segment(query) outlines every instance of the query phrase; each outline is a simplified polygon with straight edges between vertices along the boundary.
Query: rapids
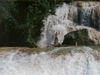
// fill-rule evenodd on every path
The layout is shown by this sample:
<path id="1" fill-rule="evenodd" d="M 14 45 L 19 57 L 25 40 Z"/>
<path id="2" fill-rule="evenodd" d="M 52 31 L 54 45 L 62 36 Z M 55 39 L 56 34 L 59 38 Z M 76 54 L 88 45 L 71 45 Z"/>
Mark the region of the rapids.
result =
<path id="1" fill-rule="evenodd" d="M 8 52 L 1 52 L 0 55 L 0 75 L 99 75 L 100 73 L 100 49 L 96 50 L 95 48 L 92 48 L 84 46 L 82 47 L 66 47 L 54 48 L 52 51 L 44 52 L 43 51 L 39 53 L 36 53 L 32 54 L 34 53 L 29 54 L 25 52 L 20 52 L 22 51 L 15 50 Z"/>

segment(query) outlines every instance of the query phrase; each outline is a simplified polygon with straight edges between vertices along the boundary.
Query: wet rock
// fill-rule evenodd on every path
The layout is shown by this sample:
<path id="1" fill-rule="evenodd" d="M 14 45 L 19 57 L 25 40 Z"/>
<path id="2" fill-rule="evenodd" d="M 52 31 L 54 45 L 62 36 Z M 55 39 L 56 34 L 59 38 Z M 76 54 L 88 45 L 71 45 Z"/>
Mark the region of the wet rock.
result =
<path id="1" fill-rule="evenodd" d="M 91 39 L 89 38 L 88 34 L 88 30 L 87 29 L 84 29 L 75 31 L 69 33 L 64 36 L 64 40 L 62 44 L 65 45 L 95 45 L 95 42 Z"/>

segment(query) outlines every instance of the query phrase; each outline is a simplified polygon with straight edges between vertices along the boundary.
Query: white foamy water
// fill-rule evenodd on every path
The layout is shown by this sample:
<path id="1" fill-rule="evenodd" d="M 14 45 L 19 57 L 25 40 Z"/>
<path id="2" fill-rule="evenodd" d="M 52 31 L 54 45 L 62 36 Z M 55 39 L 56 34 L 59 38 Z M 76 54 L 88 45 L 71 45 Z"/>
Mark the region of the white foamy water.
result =
<path id="1" fill-rule="evenodd" d="M 98 30 L 100 30 L 100 8 L 99 10 L 100 6 L 100 5 L 99 1 L 98 3 L 88 2 L 89 3 L 85 2 L 81 2 L 80 5 L 81 3 L 81 7 L 79 7 L 77 2 L 76 2 L 69 4 L 65 4 L 64 2 L 64 4 L 59 6 L 59 7 L 55 9 L 55 15 L 50 15 L 46 18 L 43 21 L 44 27 L 42 29 L 40 39 L 37 44 L 39 47 L 43 47 L 48 46 L 52 44 L 54 44 L 55 34 L 55 33 L 60 31 L 60 34 L 58 36 L 58 41 L 61 45 L 64 39 L 64 35 L 65 35 L 70 32 L 73 31 L 80 29 L 86 28 L 86 30 L 87 28 L 89 32 L 89 36 L 92 40 L 93 39 L 92 36 L 93 38 L 95 34 L 92 34 L 90 30 L 91 30 L 91 27 L 93 27 L 97 29 Z"/>
<path id="2" fill-rule="evenodd" d="M 42 52 L 38 54 L 37 53 L 29 55 L 27 53 L 23 53 L 18 51 L 13 51 L 5 53 L 0 53 L 0 75 L 100 75 L 100 52 L 97 51 L 92 49 L 93 48 L 85 47 L 66 47 L 64 48 L 55 48 L 54 50 L 47 52 Z M 60 51 L 58 50 L 62 50 L 62 51 L 66 52 L 67 53 L 65 54 L 56 55 L 56 52 Z M 65 51 L 70 51 L 68 52 Z"/>

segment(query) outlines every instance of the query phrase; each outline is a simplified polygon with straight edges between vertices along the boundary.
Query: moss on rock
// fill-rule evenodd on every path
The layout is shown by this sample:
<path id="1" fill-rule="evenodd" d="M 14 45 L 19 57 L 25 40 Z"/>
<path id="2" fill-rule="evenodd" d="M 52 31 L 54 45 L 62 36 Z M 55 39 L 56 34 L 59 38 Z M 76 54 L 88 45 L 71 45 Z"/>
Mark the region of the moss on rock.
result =
<path id="1" fill-rule="evenodd" d="M 62 44 L 63 45 L 94 45 L 95 43 L 89 38 L 88 34 L 88 30 L 87 29 L 84 29 L 75 31 L 69 33 L 64 36 L 64 40 Z"/>

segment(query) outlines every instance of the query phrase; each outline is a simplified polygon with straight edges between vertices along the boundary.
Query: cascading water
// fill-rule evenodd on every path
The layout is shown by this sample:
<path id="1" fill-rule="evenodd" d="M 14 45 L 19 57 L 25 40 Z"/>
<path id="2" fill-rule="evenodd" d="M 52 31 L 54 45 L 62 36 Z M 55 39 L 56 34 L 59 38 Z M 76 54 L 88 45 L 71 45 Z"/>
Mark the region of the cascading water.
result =
<path id="1" fill-rule="evenodd" d="M 39 44 L 43 46 L 47 46 L 54 43 L 55 32 L 58 32 L 60 29 L 60 36 L 57 37 L 61 37 L 59 39 L 59 43 L 60 43 L 64 42 L 61 40 L 65 38 L 63 37 L 68 31 L 67 32 L 66 27 L 67 25 L 71 26 L 75 25 L 73 24 L 75 23 L 70 20 L 67 19 L 70 18 L 68 19 L 73 19 L 72 16 L 74 16 L 75 12 L 77 15 L 77 8 L 74 6 L 69 5 L 65 4 L 63 4 L 62 7 L 58 7 L 56 10 L 56 11 L 55 15 L 49 15 L 48 18 L 47 18 L 44 20 L 43 21 L 44 24 L 43 31 L 41 34 L 41 41 L 39 41 Z M 70 9 L 70 11 L 69 11 L 69 7 L 73 9 Z M 71 17 L 68 17 L 69 14 Z M 74 8 L 74 12 L 73 10 Z"/>
<path id="2" fill-rule="evenodd" d="M 82 24 L 86 26 L 89 26 L 89 27 L 91 26 L 91 27 L 93 27 L 99 30 L 98 28 L 96 28 L 96 26 L 98 27 L 100 25 L 100 23 L 98 23 L 98 20 L 100 20 L 99 18 L 97 18 L 97 15 L 98 17 L 100 16 L 99 13 L 100 13 L 100 9 L 98 7 L 100 7 L 100 3 L 93 3 L 94 2 L 86 3 L 86 2 L 85 3 L 82 3 L 82 9 L 81 9 L 81 13 L 80 14 L 81 17 L 80 18 L 82 19 L 80 21 L 82 22 L 80 23 L 82 25 Z M 98 13 L 97 11 L 99 11 Z M 91 23 L 93 21 L 93 23 Z M 92 26 L 93 24 L 94 26 Z M 97 19 L 95 20 L 95 19 Z M 96 20 L 97 20 L 97 21 Z M 96 23 L 97 22 L 97 23 Z"/>
<path id="3" fill-rule="evenodd" d="M 50 51 L 45 52 L 41 51 L 40 53 L 33 53 L 30 51 L 31 54 L 26 53 L 28 52 L 23 52 L 16 50 L 8 52 L 4 52 L 0 53 L 0 75 L 99 75 L 100 73 L 100 48 L 97 49 L 83 46 L 85 47 L 62 47 L 56 48 Z M 56 31 L 57 33 L 60 29 L 60 34 L 58 35 L 58 39 L 59 43 L 62 43 L 64 38 L 64 35 L 72 31 L 74 31 L 77 29 L 87 28 L 89 31 L 90 38 L 92 38 L 94 34 L 92 33 L 91 35 L 91 29 L 89 26 L 93 27 L 97 29 L 100 24 L 100 3 L 96 2 L 98 3 L 88 2 L 90 3 L 82 2 L 73 2 L 75 3 L 67 4 L 64 3 L 64 4 L 56 9 L 55 15 L 50 15 L 45 19 L 43 20 L 44 26 L 42 30 L 41 37 L 40 41 L 38 41 L 38 45 L 42 47 L 44 47 L 54 43 L 55 33 Z M 40 48 L 38 48 L 42 50 L 44 49 Z M 89 27 L 86 27 L 84 26 L 88 26 Z M 95 29 L 94 31 L 96 32 Z M 81 26 L 78 26 L 79 25 Z"/>
<path id="4" fill-rule="evenodd" d="M 78 29 L 87 28 L 89 31 L 89 27 L 93 27 L 97 29 L 98 31 L 100 27 L 100 3 L 98 2 L 74 2 L 70 4 L 65 4 L 65 3 L 61 6 L 60 6 L 57 8 L 56 9 L 55 15 L 50 15 L 45 19 L 43 20 L 44 26 L 42 30 L 41 37 L 42 38 L 38 41 L 37 45 L 38 43 L 38 46 L 43 47 L 48 46 L 52 44 L 54 44 L 55 33 L 60 31 L 60 34 L 58 36 L 58 41 L 61 45 L 64 39 L 64 35 L 72 31 L 74 31 Z M 88 35 L 91 36 L 93 35 Z M 86 26 L 88 27 L 85 27 Z"/>
<path id="5" fill-rule="evenodd" d="M 54 50 L 46 52 L 43 52 L 32 54 L 23 53 L 17 50 L 18 51 L 13 51 L 5 53 L 0 53 L 0 75 L 99 75 L 100 73 L 100 55 L 99 57 L 100 53 L 98 49 L 98 51 L 88 47 L 68 47 L 64 48 L 62 47 L 60 48 L 55 48 Z"/>

